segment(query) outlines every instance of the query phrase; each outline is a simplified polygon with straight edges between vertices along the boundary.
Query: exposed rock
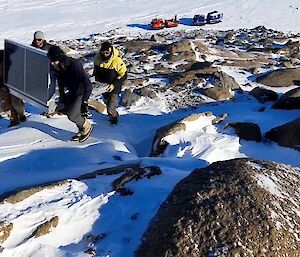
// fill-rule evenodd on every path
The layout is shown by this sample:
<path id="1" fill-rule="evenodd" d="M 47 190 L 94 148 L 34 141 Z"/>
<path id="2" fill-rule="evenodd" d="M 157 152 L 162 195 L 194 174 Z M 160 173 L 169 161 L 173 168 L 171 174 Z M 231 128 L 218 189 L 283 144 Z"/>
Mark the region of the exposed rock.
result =
<path id="1" fill-rule="evenodd" d="M 105 105 L 95 99 L 89 99 L 88 102 L 88 107 L 93 109 L 100 113 L 103 113 L 105 111 L 106 107 Z"/>
<path id="2" fill-rule="evenodd" d="M 203 113 L 193 114 L 185 118 L 178 121 L 173 122 L 156 130 L 156 133 L 153 140 L 150 156 L 157 156 L 163 153 L 166 149 L 169 144 L 168 142 L 164 140 L 165 137 L 176 133 L 179 131 L 184 131 L 186 128 L 185 122 L 195 121 L 201 117 L 205 116 L 208 117 L 212 116 L 212 112 L 207 112 Z"/>
<path id="3" fill-rule="evenodd" d="M 229 115 L 228 113 L 226 113 L 222 114 L 220 117 L 216 117 L 213 121 L 212 119 L 212 124 L 218 124 L 227 118 Z"/>
<path id="4" fill-rule="evenodd" d="M 148 79 L 142 78 L 137 78 L 133 79 L 130 79 L 126 80 L 125 85 L 124 83 L 123 88 L 135 88 L 143 86 L 144 84 L 147 80 Z"/>
<path id="5" fill-rule="evenodd" d="M 58 224 L 59 218 L 56 216 L 55 216 L 48 221 L 38 226 L 36 230 L 33 232 L 32 236 L 37 238 L 38 237 L 45 235 L 51 232 L 52 229 L 55 228 Z"/>
<path id="6" fill-rule="evenodd" d="M 293 66 L 291 62 L 292 61 L 283 61 L 282 63 L 284 67 L 289 69 L 292 68 L 293 68 Z"/>
<path id="7" fill-rule="evenodd" d="M 212 68 L 212 63 L 207 61 L 203 61 L 205 62 L 196 62 L 191 65 L 190 70 L 194 70 L 207 69 Z"/>
<path id="8" fill-rule="evenodd" d="M 170 44 L 167 49 L 171 55 L 177 54 L 181 52 L 190 52 L 192 50 L 191 46 L 191 42 L 188 40 L 181 40 Z"/>
<path id="9" fill-rule="evenodd" d="M 135 254 L 136 257 L 175 257 L 224 256 L 245 256 L 249 257 L 266 256 L 281 256 L 292 257 L 297 256 L 300 250 L 300 218 L 299 214 L 300 184 L 300 175 L 299 170 L 285 165 L 281 165 L 269 162 L 245 159 L 235 159 L 227 161 L 213 163 L 209 167 L 195 170 L 187 177 L 178 183 L 167 199 L 161 206 L 158 212 L 145 233 L 141 244 Z"/>
<path id="10" fill-rule="evenodd" d="M 129 107 L 135 105 L 137 101 L 142 97 L 128 89 L 126 89 L 122 97 L 121 101 L 121 105 L 125 107 Z"/>
<path id="11" fill-rule="evenodd" d="M 196 51 L 201 53 L 202 54 L 208 54 L 210 53 L 208 48 L 205 44 L 198 40 L 196 40 L 195 42 L 194 40 L 195 49 Z"/>
<path id="12" fill-rule="evenodd" d="M 259 74 L 260 70 L 258 67 L 254 67 L 250 69 L 250 72 L 255 75 L 258 74 Z"/>
<path id="13" fill-rule="evenodd" d="M 13 224 L 11 223 L 0 222 L 0 243 L 3 243 L 9 236 L 13 228 Z"/>
<path id="14" fill-rule="evenodd" d="M 273 104 L 272 108 L 277 109 L 284 109 L 289 110 L 296 109 L 300 109 L 300 86 L 289 91 L 284 94 Z"/>
<path id="15" fill-rule="evenodd" d="M 299 65 L 300 63 L 300 59 L 298 58 L 291 58 L 291 60 L 290 60 L 292 65 L 294 66 L 295 65 Z"/>
<path id="16" fill-rule="evenodd" d="M 167 49 L 169 53 L 166 58 L 168 61 L 172 62 L 176 62 L 182 60 L 184 60 L 190 62 L 195 62 L 196 60 L 196 56 L 194 52 L 191 47 L 191 44 L 189 40 L 181 40 L 170 44 Z"/>
<path id="17" fill-rule="evenodd" d="M 287 147 L 293 148 L 299 151 L 300 151 L 300 118 L 299 118 L 280 126 L 272 129 L 265 134 L 266 139 L 273 141 L 282 146 Z"/>
<path id="18" fill-rule="evenodd" d="M 13 204 L 20 202 L 34 194 L 48 188 L 53 188 L 57 186 L 60 186 L 68 182 L 67 180 L 64 180 L 54 183 L 36 186 L 29 189 L 26 189 L 22 190 L 22 189 L 12 192 L 8 195 L 1 195 L 0 198 L 0 203 L 4 201 Z"/>
<path id="19" fill-rule="evenodd" d="M 300 83 L 300 69 L 281 69 L 279 70 L 271 71 L 271 72 L 261 76 L 257 78 L 257 82 L 268 86 L 275 87 L 285 87 L 293 85 L 296 85 Z"/>
<path id="20" fill-rule="evenodd" d="M 234 123 L 230 123 L 227 125 L 235 129 L 235 131 L 240 139 L 252 141 L 251 140 L 258 142 L 262 141 L 262 137 L 260 129 L 258 125 L 253 123 L 241 122 L 238 122 Z"/>
<path id="21" fill-rule="evenodd" d="M 160 43 L 164 41 L 164 38 L 161 36 L 157 34 L 155 34 L 151 36 L 150 40 L 155 42 L 159 42 Z"/>
<path id="22" fill-rule="evenodd" d="M 206 96 L 211 98 L 217 101 L 227 100 L 233 97 L 233 96 L 230 92 L 228 88 L 214 87 L 209 87 L 211 88 L 206 88 L 201 90 L 201 93 Z"/>
<path id="23" fill-rule="evenodd" d="M 152 99 L 158 99 L 157 94 L 155 93 L 156 92 L 147 87 L 142 87 L 144 88 L 141 88 L 135 91 L 140 95 L 146 97 L 148 97 Z"/>
<path id="24" fill-rule="evenodd" d="M 238 89 L 240 88 L 239 84 L 235 81 L 235 79 L 224 72 L 220 70 L 219 72 L 217 68 L 208 68 L 210 69 L 193 70 L 185 72 L 181 74 L 172 81 L 168 86 L 168 87 L 173 88 L 177 87 L 179 85 L 184 85 L 192 83 L 196 86 L 204 80 L 206 79 L 210 79 L 214 83 L 213 85 L 221 88 L 234 89 Z"/>
<path id="25" fill-rule="evenodd" d="M 129 41 L 124 42 L 123 46 L 127 49 L 128 52 L 135 52 L 146 51 L 152 48 L 153 47 L 155 47 L 159 44 L 153 41 L 147 40 L 131 40 Z"/>
<path id="26" fill-rule="evenodd" d="M 290 55 L 294 54 L 299 53 L 299 51 L 300 43 L 298 42 L 288 41 L 285 46 L 286 47 L 284 47 L 277 51 L 277 53 L 281 54 Z"/>
<path id="27" fill-rule="evenodd" d="M 278 98 L 278 94 L 275 92 L 271 90 L 266 89 L 261 87 L 256 87 L 250 91 L 249 94 L 256 98 L 260 103 L 265 103 L 267 101 L 276 101 Z"/>

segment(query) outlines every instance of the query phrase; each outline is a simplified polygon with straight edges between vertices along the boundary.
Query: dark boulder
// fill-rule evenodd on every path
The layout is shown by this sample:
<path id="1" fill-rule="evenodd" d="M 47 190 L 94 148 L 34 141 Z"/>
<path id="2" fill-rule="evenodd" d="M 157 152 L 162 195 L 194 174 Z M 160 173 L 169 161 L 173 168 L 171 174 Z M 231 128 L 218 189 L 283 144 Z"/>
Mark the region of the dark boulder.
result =
<path id="1" fill-rule="evenodd" d="M 292 69 L 284 69 L 276 70 L 261 76 L 256 79 L 257 82 L 263 84 L 267 86 L 276 87 L 285 87 L 293 85 L 298 85 L 300 82 L 300 69 L 296 69 L 294 68 Z"/>
<path id="2" fill-rule="evenodd" d="M 261 87 L 255 87 L 254 89 L 249 92 L 249 94 L 256 98 L 260 103 L 265 103 L 267 101 L 275 101 L 279 98 L 278 97 L 277 93 L 271 90 L 266 89 Z"/>
<path id="3" fill-rule="evenodd" d="M 293 148 L 299 151 L 300 151 L 300 118 L 299 118 L 280 126 L 272 129 L 265 134 L 266 139 L 273 141 L 277 143 L 282 146 L 287 147 Z"/>
<path id="4" fill-rule="evenodd" d="M 141 244 L 136 252 L 136 257 L 188 257 L 211 256 L 245 256 L 249 257 L 266 256 L 282 256 L 291 257 L 298 256 L 300 249 L 300 244 L 299 240 L 300 232 L 299 200 L 300 174 L 298 169 L 265 161 L 260 161 L 248 159 L 235 159 L 227 161 L 216 162 L 205 168 L 195 170 L 187 177 L 178 183 L 167 199 L 161 206 L 158 212 L 145 233 Z"/>
<path id="5" fill-rule="evenodd" d="M 272 106 L 273 109 L 282 109 L 289 110 L 296 109 L 300 109 L 300 87 L 296 88 L 295 88 L 287 92 L 278 99 Z"/>
<path id="6" fill-rule="evenodd" d="M 235 129 L 235 131 L 240 139 L 259 142 L 262 141 L 262 137 L 260 129 L 258 125 L 253 123 L 241 122 L 237 122 L 235 123 L 231 123 L 227 125 Z"/>

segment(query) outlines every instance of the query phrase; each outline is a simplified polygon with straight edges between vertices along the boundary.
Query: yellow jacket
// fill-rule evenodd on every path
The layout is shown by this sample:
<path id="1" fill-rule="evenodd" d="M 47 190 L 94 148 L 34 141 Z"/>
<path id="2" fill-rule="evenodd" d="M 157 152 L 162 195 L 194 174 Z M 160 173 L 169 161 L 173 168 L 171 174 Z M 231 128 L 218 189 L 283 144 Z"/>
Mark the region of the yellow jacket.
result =
<path id="1" fill-rule="evenodd" d="M 106 61 L 102 59 L 99 53 L 95 56 L 94 63 L 94 75 L 98 75 L 96 74 L 98 70 L 103 71 L 98 74 L 102 79 L 106 80 L 105 75 L 111 76 L 111 74 L 108 74 L 113 71 L 116 72 L 117 78 L 115 79 L 119 79 L 122 78 L 125 74 L 127 70 L 126 66 L 122 59 L 119 56 L 119 50 L 114 47 L 113 48 L 113 52 L 110 58 Z M 110 83 L 112 82 L 107 82 Z"/>

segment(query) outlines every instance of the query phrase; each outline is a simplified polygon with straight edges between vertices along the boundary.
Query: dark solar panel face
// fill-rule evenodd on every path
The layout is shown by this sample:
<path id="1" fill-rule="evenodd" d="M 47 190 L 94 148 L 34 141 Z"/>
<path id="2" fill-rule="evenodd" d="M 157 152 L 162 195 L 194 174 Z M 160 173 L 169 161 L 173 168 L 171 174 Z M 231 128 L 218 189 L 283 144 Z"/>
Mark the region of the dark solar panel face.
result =
<path id="1" fill-rule="evenodd" d="M 25 72 L 24 65 L 24 61 L 25 49 L 19 47 L 15 45 L 5 42 L 5 83 L 10 85 L 21 91 L 25 91 L 24 72 Z"/>
<path id="2" fill-rule="evenodd" d="M 4 80 L 6 85 L 12 90 L 12 93 L 17 92 L 18 96 L 24 100 L 27 100 L 34 104 L 36 103 L 43 106 L 47 106 L 47 102 L 51 97 L 52 95 L 49 88 L 49 68 L 50 64 L 48 59 L 46 53 L 38 51 L 28 46 L 24 46 L 20 44 L 5 40 L 5 76 Z"/>
<path id="3" fill-rule="evenodd" d="M 49 99 L 48 98 L 48 69 L 49 63 L 48 58 L 38 53 L 26 50 L 26 67 L 25 78 L 25 86 L 26 84 L 25 91 L 26 93 L 41 101 L 46 103 Z M 33 68 L 28 68 L 31 67 Z"/>

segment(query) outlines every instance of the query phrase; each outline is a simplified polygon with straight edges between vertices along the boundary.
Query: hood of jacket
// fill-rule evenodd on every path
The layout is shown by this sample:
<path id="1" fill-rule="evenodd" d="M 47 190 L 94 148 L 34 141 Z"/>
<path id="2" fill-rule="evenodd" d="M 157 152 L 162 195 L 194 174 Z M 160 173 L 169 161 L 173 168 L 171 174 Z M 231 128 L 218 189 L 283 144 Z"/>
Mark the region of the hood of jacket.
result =
<path id="1" fill-rule="evenodd" d="M 117 48 L 113 47 L 113 51 L 111 56 L 108 60 L 104 60 L 102 59 L 100 54 L 98 52 L 95 58 L 95 65 L 105 68 L 109 68 L 112 64 L 112 63 L 119 55 L 119 50 Z"/>

